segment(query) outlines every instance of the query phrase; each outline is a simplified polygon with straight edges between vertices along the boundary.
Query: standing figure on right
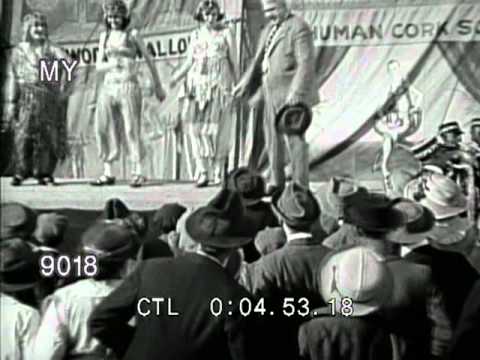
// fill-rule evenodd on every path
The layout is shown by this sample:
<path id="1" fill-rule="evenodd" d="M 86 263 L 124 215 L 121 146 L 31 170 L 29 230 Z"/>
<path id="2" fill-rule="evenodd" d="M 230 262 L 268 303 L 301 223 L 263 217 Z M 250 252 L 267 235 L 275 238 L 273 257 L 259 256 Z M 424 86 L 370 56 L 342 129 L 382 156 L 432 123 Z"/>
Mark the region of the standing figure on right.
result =
<path id="1" fill-rule="evenodd" d="M 401 70 L 400 63 L 396 60 L 390 60 L 387 64 L 387 69 L 391 79 L 391 83 L 388 96 L 393 97 L 394 105 L 374 126 L 375 131 L 383 137 L 383 145 L 382 152 L 375 161 L 374 170 L 376 170 L 381 160 L 381 169 L 384 179 L 386 190 L 388 190 L 392 187 L 390 170 L 388 168 L 388 163 L 396 144 L 409 145 L 406 139 L 417 131 L 421 125 L 422 117 L 422 112 L 421 105 L 423 101 L 423 95 L 408 82 Z"/>
<path id="2" fill-rule="evenodd" d="M 292 173 L 293 181 L 308 188 L 309 176 L 308 145 L 305 139 L 305 132 L 311 120 L 311 106 L 319 101 L 317 92 L 313 88 L 315 72 L 314 59 L 314 48 L 312 32 L 307 23 L 299 17 L 291 13 L 287 7 L 285 0 L 262 0 L 264 15 L 270 21 L 262 32 L 256 54 L 250 67 L 233 90 L 233 96 L 251 96 L 261 85 L 265 102 L 264 111 L 264 129 L 270 169 L 270 177 L 267 187 L 267 195 L 280 188 L 284 188 L 286 180 L 285 171 L 285 148 L 287 148 L 292 162 Z M 278 127 L 276 121 L 280 119 Z M 280 129 L 291 126 L 289 129 Z"/>

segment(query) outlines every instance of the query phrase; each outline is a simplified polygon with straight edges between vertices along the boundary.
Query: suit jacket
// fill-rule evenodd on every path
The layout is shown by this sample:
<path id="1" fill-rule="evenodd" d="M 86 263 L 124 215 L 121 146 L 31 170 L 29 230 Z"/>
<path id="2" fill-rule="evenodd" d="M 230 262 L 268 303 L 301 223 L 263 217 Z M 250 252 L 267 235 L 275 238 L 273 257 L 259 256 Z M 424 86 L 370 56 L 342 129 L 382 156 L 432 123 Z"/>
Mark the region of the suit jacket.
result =
<path id="1" fill-rule="evenodd" d="M 476 359 L 478 356 L 478 342 L 480 338 L 480 281 L 477 281 L 466 301 L 456 330 L 453 337 L 452 346 L 449 359 L 454 360 L 463 360 Z"/>
<path id="2" fill-rule="evenodd" d="M 385 360 L 392 360 L 393 351 L 389 333 L 385 329 L 380 320 L 370 315 L 365 317 L 321 317 L 315 318 L 301 325 L 298 337 L 300 354 L 302 359 L 315 360 L 376 360 L 380 359 Z"/>
<path id="3" fill-rule="evenodd" d="M 444 302 L 432 280 L 431 270 L 428 266 L 412 263 L 402 258 L 392 257 L 386 262 L 394 277 L 393 291 L 389 302 L 382 310 L 382 315 L 389 325 L 391 332 L 402 338 L 403 342 L 403 359 L 420 359 L 427 358 L 432 354 L 437 356 L 445 354 L 451 339 L 451 324 L 446 314 Z"/>
<path id="4" fill-rule="evenodd" d="M 249 297 L 248 293 L 218 264 L 204 256 L 192 253 L 176 258 L 146 260 L 107 298 L 96 308 L 89 321 L 92 335 L 114 350 L 119 357 L 124 355 L 123 359 L 170 359 L 175 360 L 212 359 L 255 359 L 259 353 L 255 346 L 247 344 L 247 334 L 254 336 L 252 331 L 247 329 L 252 318 L 239 316 L 238 307 L 240 299 Z M 144 317 L 137 314 L 137 306 L 138 300 L 145 297 L 149 298 L 160 297 L 171 300 L 171 308 L 178 316 L 167 316 L 167 300 L 160 305 L 160 314 L 156 315 L 156 303 L 147 304 L 143 302 L 140 307 L 143 312 L 150 310 L 151 314 Z M 210 309 L 210 302 L 215 296 L 223 300 L 224 311 L 216 318 Z M 136 328 L 131 327 L 126 323 L 136 315 Z M 228 301 L 232 301 L 233 306 L 228 306 Z M 231 309 L 232 315 L 227 314 Z"/>
<path id="5" fill-rule="evenodd" d="M 276 109 L 284 105 L 287 96 L 291 96 L 311 106 L 319 102 L 319 95 L 314 87 L 315 69 L 315 58 L 312 31 L 306 22 L 301 18 L 295 15 L 290 15 L 281 26 L 274 38 L 268 52 L 264 47 L 273 24 L 269 24 L 263 29 L 260 37 L 256 54 L 252 62 L 241 80 L 247 87 L 249 96 L 255 94 L 261 82 L 267 90 L 270 97 L 266 101 L 271 101 Z M 268 72 L 262 76 L 262 64 L 264 57 L 268 57 Z"/>
<path id="6" fill-rule="evenodd" d="M 463 255 L 454 252 L 438 250 L 429 245 L 425 245 L 415 249 L 406 255 L 404 258 L 415 263 L 430 266 L 432 273 L 432 279 L 444 297 L 447 314 L 454 327 L 457 323 L 465 301 L 471 290 L 475 282 L 480 278 L 480 274 L 475 270 Z"/>
<path id="7" fill-rule="evenodd" d="M 241 234 L 250 237 L 255 238 L 258 233 L 268 227 L 275 227 L 279 225 L 278 220 L 269 204 L 263 201 L 254 204 L 244 205 L 244 210 L 242 218 L 242 225 L 240 230 Z M 256 260 L 261 256 L 255 247 L 254 241 L 243 247 L 246 262 L 250 263 Z"/>
<path id="8" fill-rule="evenodd" d="M 254 263 L 248 265 L 243 274 L 241 281 L 256 297 L 264 298 L 268 308 L 275 311 L 276 316 L 269 319 L 269 338 L 275 339 L 275 343 L 267 345 L 272 350 L 268 358 L 294 359 L 299 356 L 297 339 L 298 327 L 306 319 L 298 314 L 298 310 L 302 310 L 300 298 L 308 298 L 310 309 L 324 305 L 318 285 L 318 273 L 319 265 L 329 250 L 321 244 L 321 240 L 304 238 L 290 241 L 281 248 L 261 258 Z M 293 316 L 287 316 L 283 313 L 286 298 L 292 298 L 297 313 Z"/>

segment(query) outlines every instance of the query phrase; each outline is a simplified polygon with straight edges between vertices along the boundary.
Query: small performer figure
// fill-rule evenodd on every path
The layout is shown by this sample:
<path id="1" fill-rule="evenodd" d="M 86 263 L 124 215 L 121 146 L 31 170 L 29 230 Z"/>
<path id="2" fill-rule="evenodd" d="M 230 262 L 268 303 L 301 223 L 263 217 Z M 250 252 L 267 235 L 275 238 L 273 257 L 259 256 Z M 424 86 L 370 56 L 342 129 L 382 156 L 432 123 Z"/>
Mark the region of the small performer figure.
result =
<path id="1" fill-rule="evenodd" d="M 220 184 L 225 174 L 225 166 L 231 146 L 233 127 L 232 123 L 233 105 L 231 93 L 236 77 L 236 46 L 233 35 L 230 30 L 221 21 L 224 17 L 217 2 L 213 0 L 202 0 L 197 8 L 194 17 L 202 26 L 193 31 L 187 59 L 182 67 L 172 75 L 171 87 L 175 86 L 182 78 L 186 77 L 185 88 L 185 94 L 186 100 L 183 118 L 187 120 L 187 129 L 192 143 L 196 166 L 196 183 L 199 188 L 205 186 L 209 183 L 210 171 L 213 166 L 213 184 Z"/>
<path id="2" fill-rule="evenodd" d="M 288 8 L 285 0 L 262 0 L 263 12 L 269 23 L 262 32 L 255 57 L 250 67 L 233 90 L 233 96 L 251 96 L 261 86 L 265 102 L 264 113 L 264 131 L 270 167 L 270 180 L 267 186 L 267 193 L 271 194 L 280 188 L 284 187 L 286 182 L 285 167 L 285 154 L 287 150 L 292 163 L 292 175 L 293 181 L 307 187 L 309 186 L 309 174 L 308 145 L 303 132 L 298 134 L 283 134 L 277 126 L 276 121 L 281 113 L 282 108 L 302 104 L 309 109 L 319 101 L 317 92 L 313 89 L 315 70 L 314 61 L 314 45 L 312 31 L 307 23 L 300 17 L 291 13 Z"/>
<path id="3" fill-rule="evenodd" d="M 13 159 L 14 169 L 13 186 L 21 185 L 24 179 L 33 176 L 42 185 L 55 184 L 53 174 L 58 162 L 66 158 L 67 148 L 66 100 L 68 96 L 68 85 L 64 76 L 58 81 L 41 81 L 40 76 L 40 59 L 44 59 L 48 64 L 55 60 L 65 59 L 70 65 L 72 61 L 64 51 L 49 41 L 47 20 L 45 15 L 39 12 L 35 12 L 25 16 L 23 23 L 23 37 L 21 42 L 13 49 L 8 63 L 6 97 L 8 104 L 6 108 L 6 121 L 8 127 L 12 127 L 14 135 L 14 150 Z"/>
<path id="4" fill-rule="evenodd" d="M 387 189 L 391 187 L 390 172 L 388 168 L 388 163 L 394 147 L 397 143 L 407 145 L 406 139 L 417 131 L 422 122 L 422 111 L 420 107 L 423 100 L 423 95 L 416 89 L 412 85 L 407 83 L 401 71 L 399 62 L 396 60 L 392 60 L 387 63 L 387 68 L 391 78 L 391 84 L 389 92 L 389 97 L 393 96 L 395 106 L 381 119 L 376 123 L 374 128 L 377 133 L 383 137 L 383 153 L 375 161 L 374 169 L 376 168 L 381 156 L 381 168 Z"/>
<path id="5" fill-rule="evenodd" d="M 95 133 L 99 150 L 99 156 L 104 164 L 104 174 L 90 184 L 98 186 L 115 184 L 115 178 L 112 174 L 112 163 L 119 159 L 121 150 L 124 144 L 131 160 L 132 168 L 132 179 L 130 185 L 134 187 L 139 187 L 146 182 L 146 178 L 142 175 L 141 161 L 144 155 L 141 140 L 141 125 L 140 125 L 142 97 L 137 75 L 135 59 L 137 52 L 141 53 L 151 73 L 157 99 L 161 102 L 165 99 L 165 94 L 156 69 L 141 37 L 136 29 L 127 29 L 130 19 L 127 5 L 121 0 L 106 0 L 103 6 L 105 23 L 107 30 L 99 35 L 99 61 L 96 68 L 97 72 L 104 73 L 103 83 L 97 100 L 95 122 Z"/>

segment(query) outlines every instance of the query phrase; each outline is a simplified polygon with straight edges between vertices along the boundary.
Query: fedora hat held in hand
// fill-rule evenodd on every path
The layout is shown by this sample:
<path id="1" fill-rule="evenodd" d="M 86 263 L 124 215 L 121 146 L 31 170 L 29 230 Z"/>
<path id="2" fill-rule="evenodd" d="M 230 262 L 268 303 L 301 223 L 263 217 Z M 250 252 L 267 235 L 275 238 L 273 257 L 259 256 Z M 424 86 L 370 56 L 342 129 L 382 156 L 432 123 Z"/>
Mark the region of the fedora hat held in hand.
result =
<path id="1" fill-rule="evenodd" d="M 266 187 L 264 179 L 257 173 L 246 167 L 241 167 L 234 170 L 228 175 L 227 188 L 234 191 L 237 191 L 241 197 L 244 204 L 247 205 L 253 205 L 261 201 L 262 197 L 265 197 Z"/>
<path id="2" fill-rule="evenodd" d="M 277 130 L 281 133 L 292 135 L 303 135 L 306 131 L 310 125 L 312 121 L 312 112 L 310 108 L 306 105 L 302 103 L 294 105 L 285 105 L 281 107 L 277 114 L 275 119 Z"/>

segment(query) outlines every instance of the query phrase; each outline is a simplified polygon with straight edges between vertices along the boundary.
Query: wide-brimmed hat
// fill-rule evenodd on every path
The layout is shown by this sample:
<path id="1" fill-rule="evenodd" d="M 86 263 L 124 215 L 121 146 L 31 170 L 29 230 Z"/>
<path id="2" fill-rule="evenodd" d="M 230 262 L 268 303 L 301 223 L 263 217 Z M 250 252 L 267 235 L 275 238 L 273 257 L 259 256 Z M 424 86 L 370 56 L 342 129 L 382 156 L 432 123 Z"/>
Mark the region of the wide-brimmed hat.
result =
<path id="1" fill-rule="evenodd" d="M 15 292 L 25 290 L 34 287 L 39 279 L 39 267 L 38 256 L 34 251 L 32 246 L 20 238 L 11 238 L 0 245 L 0 290 L 8 292 Z"/>
<path id="2" fill-rule="evenodd" d="M 304 134 L 310 125 L 312 120 L 312 112 L 310 108 L 306 104 L 300 103 L 295 105 L 286 105 L 280 108 L 277 114 L 275 119 L 277 130 L 281 133 L 292 135 L 300 135 Z"/>
<path id="3" fill-rule="evenodd" d="M 467 200 L 460 187 L 452 180 L 446 176 L 441 174 L 432 173 L 419 180 L 414 183 L 408 184 L 405 190 L 405 197 L 409 198 L 414 197 L 413 199 L 418 201 L 432 211 L 436 220 L 440 220 L 459 215 L 466 212 L 468 207 Z"/>
<path id="4" fill-rule="evenodd" d="M 180 218 L 187 210 L 187 208 L 177 203 L 168 203 L 164 205 L 154 213 L 151 223 L 156 236 L 161 234 L 168 233 L 175 230 L 177 226 L 177 223 Z"/>
<path id="5" fill-rule="evenodd" d="M 394 208 L 395 201 L 382 194 L 370 193 L 366 193 L 355 197 L 349 204 L 349 205 L 345 210 L 345 222 L 352 224 L 366 231 L 383 232 L 388 232 L 399 228 L 406 225 L 407 221 L 407 217 L 399 210 Z"/>
<path id="6" fill-rule="evenodd" d="M 35 228 L 34 236 L 39 242 L 46 245 L 50 245 L 54 246 L 58 245 L 58 242 L 62 240 L 68 226 L 68 217 L 55 213 L 45 213 L 38 216 L 36 230 Z"/>
<path id="7" fill-rule="evenodd" d="M 471 223 L 467 217 L 463 217 L 455 216 L 456 217 L 449 218 L 445 220 L 437 221 L 436 225 L 428 235 L 428 240 L 432 243 L 446 246 L 454 244 L 461 242 L 466 239 L 468 232 L 474 230 Z"/>
<path id="8" fill-rule="evenodd" d="M 330 254 L 322 263 L 318 280 L 320 288 L 321 294 L 325 302 L 329 302 L 334 298 L 337 312 L 342 315 L 342 300 L 349 298 L 352 302 L 352 306 L 353 312 L 349 315 L 354 316 L 365 316 L 380 309 L 388 300 L 392 293 L 394 277 L 386 263 L 385 259 L 373 251 L 365 247 L 358 246 Z"/>
<path id="9" fill-rule="evenodd" d="M 279 190 L 272 195 L 272 209 L 287 225 L 293 228 L 305 228 L 311 226 L 314 222 L 318 220 L 321 212 L 319 204 L 310 190 L 294 182 L 288 184 L 283 191 Z"/>
<path id="10" fill-rule="evenodd" d="M 394 208 L 401 211 L 407 217 L 407 222 L 405 227 L 405 231 L 399 234 L 393 238 L 389 238 L 390 241 L 401 244 L 414 244 L 426 240 L 431 233 L 435 226 L 435 218 L 431 210 L 412 200 L 404 198 L 395 199 Z"/>
<path id="11" fill-rule="evenodd" d="M 10 202 L 8 203 L 1 204 L 0 213 L 1 213 L 0 220 L 1 222 L 0 239 L 3 240 L 11 238 L 23 238 L 30 237 L 35 230 L 37 222 L 37 214 L 30 208 L 22 204 L 15 202 Z"/>
<path id="12" fill-rule="evenodd" d="M 464 133 L 461 128 L 458 122 L 454 121 L 450 121 L 442 124 L 439 126 L 438 133 L 440 135 L 442 135 L 446 133 L 453 132 L 458 134 L 462 134 Z"/>
<path id="13" fill-rule="evenodd" d="M 349 200 L 354 196 L 360 192 L 367 192 L 367 189 L 358 185 L 351 177 L 335 176 L 330 179 L 328 183 L 321 185 L 316 194 L 319 201 L 322 213 L 325 213 L 337 219 L 342 218 L 344 214 L 344 209 Z"/>
<path id="14" fill-rule="evenodd" d="M 139 246 L 138 233 L 121 220 L 105 220 L 94 223 L 91 227 L 86 230 L 82 236 L 82 249 L 83 253 L 95 255 L 99 261 L 112 262 L 122 262 L 135 256 Z"/>
<path id="15" fill-rule="evenodd" d="M 241 167 L 234 170 L 229 174 L 227 184 L 228 189 L 238 192 L 241 197 L 243 202 L 246 206 L 253 205 L 261 201 L 261 198 L 265 196 L 266 186 L 264 179 L 257 173 L 246 167 Z"/>
<path id="16" fill-rule="evenodd" d="M 185 228 L 191 239 L 202 245 L 216 248 L 227 249 L 240 247 L 247 244 L 254 239 L 251 237 L 242 236 L 240 228 L 238 224 L 243 215 L 243 207 L 240 197 L 238 193 L 227 189 L 222 189 L 207 205 L 196 210 L 188 217 L 185 224 Z"/>

